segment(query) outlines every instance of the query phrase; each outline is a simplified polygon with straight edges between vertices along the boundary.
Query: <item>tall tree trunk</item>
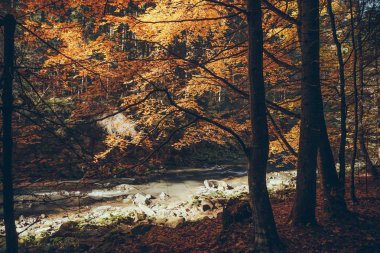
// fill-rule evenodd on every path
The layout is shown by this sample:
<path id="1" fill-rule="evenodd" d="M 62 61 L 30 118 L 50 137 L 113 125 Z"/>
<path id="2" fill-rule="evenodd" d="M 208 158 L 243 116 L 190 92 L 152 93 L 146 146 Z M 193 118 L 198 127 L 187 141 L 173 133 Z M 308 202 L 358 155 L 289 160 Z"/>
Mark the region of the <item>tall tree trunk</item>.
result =
<path id="1" fill-rule="evenodd" d="M 319 159 L 318 159 L 320 171 L 321 179 L 321 183 L 324 195 L 324 208 L 328 215 L 332 218 L 341 218 L 345 217 L 348 212 L 347 207 L 345 200 L 344 187 L 339 180 L 338 175 L 336 171 L 334 158 L 328 136 L 326 125 L 324 120 L 323 120 L 321 132 L 321 141 L 319 145 Z"/>
<path id="2" fill-rule="evenodd" d="M 352 201 L 356 204 L 357 200 L 355 193 L 355 165 L 357 153 L 358 126 L 358 100 L 357 77 L 357 49 L 356 45 L 355 26 L 355 19 L 352 0 L 349 0 L 350 10 L 350 17 L 351 33 L 353 52 L 353 80 L 354 102 L 354 127 L 353 146 L 353 150 L 351 162 L 350 166 L 351 168 L 351 187 L 350 192 Z"/>
<path id="3" fill-rule="evenodd" d="M 327 5 L 328 12 L 331 20 L 332 31 L 334 43 L 336 45 L 339 68 L 340 90 L 341 102 L 340 106 L 341 120 L 341 133 L 339 153 L 340 177 L 338 177 L 335 166 L 335 162 L 328 135 L 326 123 L 324 117 L 322 118 L 321 131 L 321 141 L 319 145 L 319 165 L 323 192 L 325 201 L 324 202 L 325 211 L 333 218 L 345 217 L 348 211 L 345 199 L 345 168 L 346 160 L 345 162 L 346 139 L 347 133 L 346 124 L 347 110 L 345 90 L 345 75 L 344 62 L 342 54 L 341 45 L 337 35 L 335 20 L 335 16 L 332 9 L 332 1 L 328 0 Z"/>
<path id="4" fill-rule="evenodd" d="M 365 165 L 367 169 L 374 177 L 378 177 L 378 173 L 376 168 L 372 162 L 370 157 L 368 151 L 365 141 L 365 134 L 363 121 L 364 115 L 364 85 L 365 87 L 364 80 L 364 67 L 363 50 L 362 33 L 362 29 L 358 29 L 358 40 L 357 38 L 358 48 L 359 79 L 360 89 L 359 112 L 359 140 L 360 148 L 365 158 Z M 360 8 L 359 3 L 357 3 L 358 7 L 358 11 L 360 12 Z M 361 23 L 361 18 L 360 21 Z"/>
<path id="5" fill-rule="evenodd" d="M 249 157 L 248 176 L 250 196 L 250 204 L 252 208 L 254 228 L 254 251 L 259 252 L 279 252 L 282 248 L 282 244 L 278 234 L 268 193 L 266 183 L 266 172 L 269 149 L 269 138 L 267 122 L 265 94 L 265 89 L 263 71 L 263 40 L 262 19 L 261 0 L 247 0 L 247 13 L 249 40 L 248 64 L 250 91 L 250 110 L 252 134 L 252 149 L 249 150 Z"/>
<path id="6" fill-rule="evenodd" d="M 327 0 L 327 7 L 331 22 L 332 33 L 335 46 L 336 46 L 337 55 L 339 67 L 340 92 L 341 103 L 340 104 L 341 123 L 340 126 L 341 134 L 340 138 L 339 155 L 339 179 L 342 186 L 343 195 L 345 195 L 345 177 L 346 161 L 345 157 L 346 153 L 347 131 L 346 121 L 347 117 L 347 110 L 345 90 L 345 66 L 342 53 L 342 49 L 341 44 L 337 35 L 335 16 L 332 7 L 332 0 Z"/>
<path id="7" fill-rule="evenodd" d="M 378 173 L 377 169 L 373 163 L 369 155 L 365 139 L 364 129 L 362 123 L 360 123 L 359 140 L 359 142 L 360 148 L 364 156 L 365 160 L 365 165 L 367 169 L 371 174 L 374 177 L 378 177 Z M 359 111 L 360 117 L 360 121 L 362 121 L 363 109 L 361 105 L 360 104 Z"/>
<path id="8" fill-rule="evenodd" d="M 13 96 L 12 87 L 14 67 L 14 37 L 16 21 L 13 15 L 7 15 L 3 18 L 4 34 L 4 70 L 2 78 L 3 80 L 3 89 L 2 100 L 3 106 L 2 110 L 3 122 L 3 165 L 2 169 L 3 177 L 3 194 L 4 216 L 4 221 L 6 233 L 6 253 L 16 253 L 18 250 L 18 236 L 16 230 L 14 212 L 14 210 L 12 164 L 13 156 L 12 124 Z"/>
<path id="9" fill-rule="evenodd" d="M 379 75 L 376 75 L 377 94 L 377 116 L 378 114 L 377 123 L 377 141 L 378 145 L 377 156 L 377 165 L 380 166 L 380 144 L 379 146 L 380 140 L 380 86 Z M 380 57 L 377 57 L 375 61 L 375 68 L 377 73 L 379 73 L 379 69 L 378 58 Z M 378 41 L 380 36 L 380 33 L 377 37 L 378 31 L 377 29 L 375 33 L 375 41 L 376 45 L 378 45 Z M 375 47 L 375 55 L 378 56 L 378 47 Z"/>
<path id="10" fill-rule="evenodd" d="M 301 24 L 300 40 L 302 55 L 302 72 L 301 95 L 302 99 L 301 108 L 301 124 L 297 170 L 297 181 L 296 194 L 290 219 L 293 224 L 300 225 L 311 224 L 316 222 L 315 212 L 316 204 L 316 174 L 317 152 L 320 138 L 321 120 L 323 116 L 323 107 L 320 83 L 320 60 L 319 53 L 320 49 L 319 26 L 319 0 L 298 0 L 299 16 Z"/>

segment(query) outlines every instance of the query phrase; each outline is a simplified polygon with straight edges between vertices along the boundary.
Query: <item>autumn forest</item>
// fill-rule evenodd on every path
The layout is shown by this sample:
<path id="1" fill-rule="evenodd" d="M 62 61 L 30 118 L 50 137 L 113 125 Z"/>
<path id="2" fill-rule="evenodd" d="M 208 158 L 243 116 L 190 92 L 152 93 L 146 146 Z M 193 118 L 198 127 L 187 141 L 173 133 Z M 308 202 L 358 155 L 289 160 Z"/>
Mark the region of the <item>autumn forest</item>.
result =
<path id="1" fill-rule="evenodd" d="M 76 0 L 0 0 L 0 105 L 1 143 L 0 252 L 12 253 L 67 252 L 264 252 L 380 252 L 380 188 L 378 176 L 380 168 L 380 4 L 377 0 Z"/>

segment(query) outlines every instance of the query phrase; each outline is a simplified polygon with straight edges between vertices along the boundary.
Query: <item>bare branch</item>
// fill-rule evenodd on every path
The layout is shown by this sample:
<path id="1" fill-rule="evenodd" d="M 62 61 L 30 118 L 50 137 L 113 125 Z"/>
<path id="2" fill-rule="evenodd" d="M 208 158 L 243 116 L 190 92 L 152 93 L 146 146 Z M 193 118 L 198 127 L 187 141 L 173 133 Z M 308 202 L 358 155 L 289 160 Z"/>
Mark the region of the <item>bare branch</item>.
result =
<path id="1" fill-rule="evenodd" d="M 282 132 L 280 128 L 277 124 L 273 117 L 269 111 L 270 110 L 267 110 L 267 114 L 269 119 L 274 128 L 278 136 L 285 145 L 290 153 L 297 158 L 298 156 L 297 152 L 296 152 L 286 139 Z"/>
<path id="2" fill-rule="evenodd" d="M 211 2 L 219 5 L 233 9 L 238 11 L 239 12 L 246 14 L 248 12 L 244 9 L 240 8 L 235 5 L 226 3 L 220 1 L 214 0 L 206 0 L 207 2 Z"/>
<path id="3" fill-rule="evenodd" d="M 296 25 L 299 26 L 301 25 L 301 22 L 295 18 L 292 17 L 279 9 L 272 4 L 267 0 L 263 0 L 262 2 L 266 5 L 268 9 L 272 11 L 282 18 L 286 20 L 291 23 Z"/>

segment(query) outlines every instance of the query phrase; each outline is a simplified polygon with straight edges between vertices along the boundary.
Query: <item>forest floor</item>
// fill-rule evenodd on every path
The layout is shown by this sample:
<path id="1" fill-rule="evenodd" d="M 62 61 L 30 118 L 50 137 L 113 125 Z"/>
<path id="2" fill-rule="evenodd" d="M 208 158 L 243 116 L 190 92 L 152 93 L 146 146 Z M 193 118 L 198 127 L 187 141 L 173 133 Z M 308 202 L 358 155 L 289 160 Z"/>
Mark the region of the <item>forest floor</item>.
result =
<path id="1" fill-rule="evenodd" d="M 122 222 L 108 226 L 96 227 L 88 227 L 80 229 L 68 226 L 40 242 L 37 246 L 24 248 L 22 252 L 109 252 L 220 252 L 248 252 L 252 243 L 252 224 L 248 221 L 232 224 L 228 229 L 222 232 L 223 225 L 221 215 L 213 219 L 207 217 L 197 222 L 186 222 L 174 228 L 147 224 L 133 226 Z M 341 220 L 331 221 L 325 216 L 321 207 L 322 199 L 321 192 L 318 188 L 318 206 L 317 211 L 318 225 L 305 227 L 294 227 L 286 223 L 290 212 L 294 196 L 293 192 L 286 198 L 271 200 L 279 232 L 288 252 L 380 252 L 380 190 L 379 179 L 368 178 L 368 194 L 366 190 L 365 178 L 359 176 L 356 191 L 359 203 L 354 205 L 348 200 L 349 209 L 353 212 L 349 218 L 345 217 Z"/>

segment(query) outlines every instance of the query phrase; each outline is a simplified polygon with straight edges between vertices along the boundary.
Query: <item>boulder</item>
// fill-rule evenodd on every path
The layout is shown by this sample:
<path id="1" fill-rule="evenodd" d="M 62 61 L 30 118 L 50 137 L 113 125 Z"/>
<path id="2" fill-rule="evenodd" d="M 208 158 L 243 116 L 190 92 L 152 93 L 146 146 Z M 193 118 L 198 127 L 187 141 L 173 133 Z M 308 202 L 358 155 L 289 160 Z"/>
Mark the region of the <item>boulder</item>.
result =
<path id="1" fill-rule="evenodd" d="M 121 191 L 125 191 L 127 192 L 131 190 L 136 189 L 132 186 L 127 184 L 121 184 L 116 186 L 112 189 L 114 190 Z"/>
<path id="2" fill-rule="evenodd" d="M 170 227 L 174 228 L 180 224 L 184 223 L 186 221 L 184 217 L 169 217 L 166 223 L 167 226 Z"/>
<path id="3" fill-rule="evenodd" d="M 147 194 L 146 197 L 147 198 L 151 200 L 151 199 L 155 199 L 157 198 L 151 195 L 152 194 Z"/>
<path id="4" fill-rule="evenodd" d="M 246 200 L 242 200 L 235 198 L 237 199 L 230 199 L 227 203 L 223 210 L 222 214 L 223 226 L 224 229 L 228 228 L 231 224 L 236 223 L 238 223 L 246 221 L 250 219 L 252 215 L 252 211 L 248 201 Z"/>
<path id="5" fill-rule="evenodd" d="M 200 206 L 202 211 L 205 212 L 213 209 L 214 208 L 214 204 L 210 201 L 204 199 L 204 200 L 201 201 Z"/>
<path id="6" fill-rule="evenodd" d="M 69 222 L 62 223 L 58 230 L 55 234 L 55 236 L 60 236 L 65 237 L 70 235 L 77 231 L 78 231 L 79 225 L 79 223 L 75 221 L 67 221 Z"/>
<path id="7" fill-rule="evenodd" d="M 141 209 L 139 210 L 133 210 L 129 212 L 127 217 L 128 217 L 134 221 L 135 222 L 142 221 L 146 219 L 147 217 L 147 216 Z"/>
<path id="8" fill-rule="evenodd" d="M 158 208 L 156 212 L 158 218 L 159 217 L 167 217 L 172 215 L 172 213 L 169 209 L 168 211 L 165 207 L 161 208 Z"/>
<path id="9" fill-rule="evenodd" d="M 128 204 L 132 204 L 133 202 L 133 195 L 128 195 L 126 199 L 125 197 L 122 201 L 123 203 Z"/>
<path id="10" fill-rule="evenodd" d="M 163 200 L 167 200 L 169 197 L 169 195 L 164 192 L 161 192 L 161 194 L 159 196 L 160 199 Z"/>
<path id="11" fill-rule="evenodd" d="M 227 190 L 233 189 L 233 187 L 229 185 L 224 181 L 212 180 L 206 180 L 205 179 L 204 184 L 207 189 Z"/>
<path id="12" fill-rule="evenodd" d="M 152 216 L 151 217 L 155 215 L 155 213 L 152 209 L 145 205 L 139 204 L 138 203 L 139 208 L 148 216 Z"/>
<path id="13" fill-rule="evenodd" d="M 164 217 L 159 217 L 155 219 L 154 218 L 154 223 L 158 225 L 166 225 L 166 224 L 168 220 L 168 218 Z"/>
<path id="14" fill-rule="evenodd" d="M 146 196 L 142 194 L 138 193 L 136 195 L 135 193 L 135 197 L 133 202 L 137 205 L 139 204 L 144 205 L 149 205 L 151 202 L 151 196 L 149 195 Z"/>

